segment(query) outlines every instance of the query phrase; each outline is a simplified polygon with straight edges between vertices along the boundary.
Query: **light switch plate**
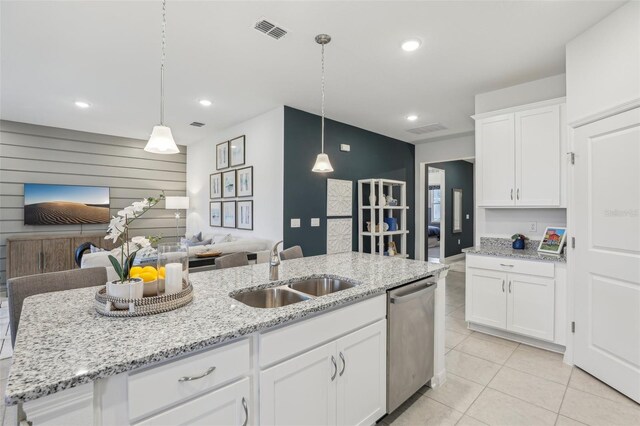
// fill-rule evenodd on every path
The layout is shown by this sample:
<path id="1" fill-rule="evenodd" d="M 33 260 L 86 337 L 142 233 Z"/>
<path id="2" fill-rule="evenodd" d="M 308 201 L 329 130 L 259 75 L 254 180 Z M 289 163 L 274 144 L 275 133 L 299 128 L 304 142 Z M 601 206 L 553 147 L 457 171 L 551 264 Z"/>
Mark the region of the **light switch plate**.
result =
<path id="1" fill-rule="evenodd" d="M 311 227 L 319 227 L 320 225 L 320 219 L 318 218 L 311 218 Z"/>
<path id="2" fill-rule="evenodd" d="M 468 214 L 466 214 L 466 218 L 467 220 L 470 219 L 470 215 Z"/>
<path id="3" fill-rule="evenodd" d="M 292 218 L 291 221 L 291 228 L 300 228 L 301 224 L 301 222 L 299 218 Z"/>
<path id="4" fill-rule="evenodd" d="M 344 152 L 350 152 L 350 145 L 348 144 L 341 144 L 340 146 L 340 150 Z"/>

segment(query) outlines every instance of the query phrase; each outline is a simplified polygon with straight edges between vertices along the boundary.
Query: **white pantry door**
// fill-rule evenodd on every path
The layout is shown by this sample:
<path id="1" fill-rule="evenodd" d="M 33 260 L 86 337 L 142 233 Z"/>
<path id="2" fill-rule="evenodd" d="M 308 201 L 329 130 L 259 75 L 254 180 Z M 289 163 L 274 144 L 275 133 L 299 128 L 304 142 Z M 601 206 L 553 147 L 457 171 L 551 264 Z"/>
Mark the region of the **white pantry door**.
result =
<path id="1" fill-rule="evenodd" d="M 640 403 L 640 107 L 590 124 L 575 130 L 575 164 L 574 168 L 575 216 L 574 284 L 575 292 L 575 364 L 636 401 Z"/>

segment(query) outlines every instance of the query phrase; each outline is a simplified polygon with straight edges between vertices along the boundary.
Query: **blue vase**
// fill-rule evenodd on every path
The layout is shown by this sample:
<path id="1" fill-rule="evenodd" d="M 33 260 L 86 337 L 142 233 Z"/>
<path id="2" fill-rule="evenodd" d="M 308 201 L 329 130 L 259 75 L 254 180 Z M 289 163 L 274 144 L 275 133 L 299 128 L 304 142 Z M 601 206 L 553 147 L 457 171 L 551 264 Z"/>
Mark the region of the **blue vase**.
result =
<path id="1" fill-rule="evenodd" d="M 514 240 L 512 245 L 513 249 L 522 250 L 524 250 L 525 246 L 525 240 L 519 238 Z"/>
<path id="2" fill-rule="evenodd" d="M 398 229 L 398 223 L 396 218 L 391 217 L 388 217 L 384 218 L 384 221 L 389 227 L 388 231 L 397 231 Z"/>

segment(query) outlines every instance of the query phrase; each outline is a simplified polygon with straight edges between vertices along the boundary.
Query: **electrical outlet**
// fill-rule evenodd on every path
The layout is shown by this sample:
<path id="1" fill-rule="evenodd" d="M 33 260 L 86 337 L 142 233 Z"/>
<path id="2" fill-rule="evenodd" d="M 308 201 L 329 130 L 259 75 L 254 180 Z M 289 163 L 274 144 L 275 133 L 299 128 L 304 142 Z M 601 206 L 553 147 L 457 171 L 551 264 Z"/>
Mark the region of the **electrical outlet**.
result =
<path id="1" fill-rule="evenodd" d="M 299 218 L 292 218 L 291 221 L 291 228 L 300 228 L 301 224 L 301 222 Z"/>
<path id="2" fill-rule="evenodd" d="M 320 219 L 318 218 L 311 218 L 311 227 L 319 227 L 320 225 Z"/>
<path id="3" fill-rule="evenodd" d="M 343 152 L 350 152 L 350 145 L 346 144 L 341 144 L 340 146 L 340 150 Z"/>
<path id="4" fill-rule="evenodd" d="M 466 214 L 466 219 L 469 220 L 470 219 L 470 215 L 468 214 Z"/>
<path id="5" fill-rule="evenodd" d="M 530 222 L 528 225 L 528 231 L 531 232 L 537 232 L 537 222 Z"/>
<path id="6" fill-rule="evenodd" d="M 458 245 L 462 244 L 461 243 L 461 241 L 459 238 L 458 240 Z"/>

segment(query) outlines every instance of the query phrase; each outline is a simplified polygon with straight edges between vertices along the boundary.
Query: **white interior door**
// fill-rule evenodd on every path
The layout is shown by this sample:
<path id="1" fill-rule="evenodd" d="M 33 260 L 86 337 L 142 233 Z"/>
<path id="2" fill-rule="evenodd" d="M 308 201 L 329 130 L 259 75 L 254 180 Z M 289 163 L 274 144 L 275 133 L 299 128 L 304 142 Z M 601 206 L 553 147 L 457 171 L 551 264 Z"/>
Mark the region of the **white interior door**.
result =
<path id="1" fill-rule="evenodd" d="M 575 130 L 574 202 L 576 247 L 574 253 L 575 320 L 576 324 L 574 363 L 636 401 L 640 402 L 640 107 L 584 126 Z"/>
<path id="2" fill-rule="evenodd" d="M 522 112 L 515 113 L 515 136 L 516 206 L 560 206 L 561 164 L 560 104 Z"/>
<path id="3" fill-rule="evenodd" d="M 514 114 L 507 114 L 481 120 L 476 123 L 476 132 L 479 143 L 475 144 L 478 150 L 477 159 L 481 185 L 478 189 L 479 194 L 479 206 L 515 206 L 515 154 L 514 131 Z"/>

